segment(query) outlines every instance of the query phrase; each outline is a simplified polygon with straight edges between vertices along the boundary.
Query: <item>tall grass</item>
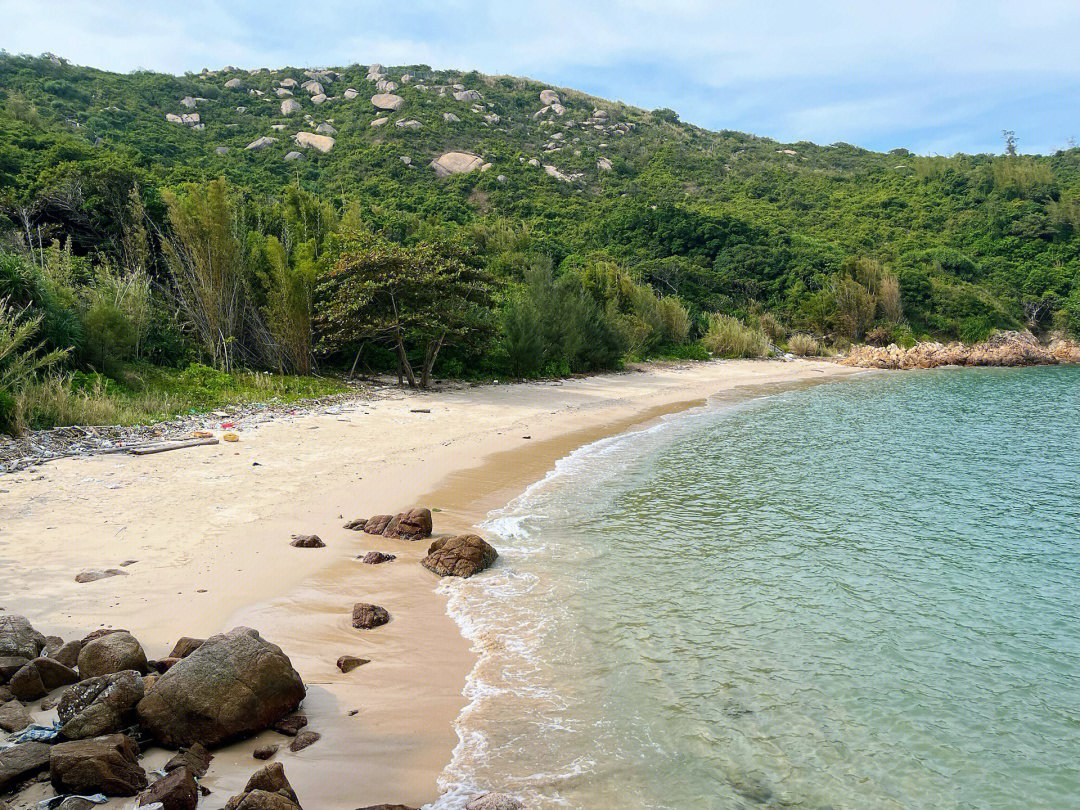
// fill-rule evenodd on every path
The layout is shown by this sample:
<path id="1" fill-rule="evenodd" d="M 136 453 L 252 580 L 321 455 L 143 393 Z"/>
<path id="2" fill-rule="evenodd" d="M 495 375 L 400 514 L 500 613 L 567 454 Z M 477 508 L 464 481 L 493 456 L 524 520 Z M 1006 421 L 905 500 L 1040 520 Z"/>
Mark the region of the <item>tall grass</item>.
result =
<path id="1" fill-rule="evenodd" d="M 702 340 L 703 346 L 715 356 L 729 358 L 739 358 L 762 357 L 769 353 L 769 339 L 760 329 L 751 328 L 735 317 L 717 313 L 708 315 L 708 329 Z"/>
<path id="2" fill-rule="evenodd" d="M 818 341 L 810 335 L 803 333 L 798 333 L 791 336 L 788 342 L 788 350 L 793 354 L 799 356 L 817 356 L 820 352 L 820 345 Z"/>

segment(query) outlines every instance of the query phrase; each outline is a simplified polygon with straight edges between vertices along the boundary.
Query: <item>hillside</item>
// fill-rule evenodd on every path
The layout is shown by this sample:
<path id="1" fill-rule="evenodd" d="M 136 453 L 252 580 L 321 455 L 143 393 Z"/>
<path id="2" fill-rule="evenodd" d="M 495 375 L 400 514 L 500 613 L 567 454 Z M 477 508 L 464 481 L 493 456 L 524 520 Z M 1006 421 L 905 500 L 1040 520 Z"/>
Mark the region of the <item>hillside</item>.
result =
<path id="1" fill-rule="evenodd" d="M 1047 156 L 919 157 L 900 149 L 883 155 L 844 144 L 781 143 L 735 131 L 712 132 L 682 123 L 671 109 L 648 111 L 519 78 L 432 70 L 426 66 L 354 65 L 323 70 L 226 68 L 183 77 L 146 72 L 121 75 L 69 64 L 58 58 L 1 55 L 0 71 L 0 209 L 7 218 L 9 251 L 28 253 L 67 240 L 74 258 L 123 263 L 132 187 L 137 188 L 151 256 L 146 263 L 151 277 L 165 283 L 170 275 L 161 247 L 169 232 L 168 193 L 221 177 L 245 230 L 278 236 L 295 265 L 283 195 L 292 188 L 333 224 L 315 227 L 305 218 L 304 239 L 315 239 L 313 277 L 322 278 L 344 242 L 326 243 L 326 228 L 338 234 L 359 225 L 391 243 L 407 247 L 466 235 L 473 259 L 497 284 L 489 307 L 501 313 L 538 263 L 549 267 L 554 280 L 576 273 L 603 310 L 613 284 L 649 287 L 687 311 L 689 340 L 708 331 L 707 313 L 727 313 L 766 330 L 771 341 L 797 330 L 838 342 L 863 339 L 909 341 L 922 335 L 977 340 L 995 328 L 1080 329 L 1080 148 Z M 353 349 L 343 342 L 323 345 L 322 357 L 348 363 Z M 506 334 L 505 316 L 488 333 Z M 499 354 L 489 345 L 470 356 Z"/>

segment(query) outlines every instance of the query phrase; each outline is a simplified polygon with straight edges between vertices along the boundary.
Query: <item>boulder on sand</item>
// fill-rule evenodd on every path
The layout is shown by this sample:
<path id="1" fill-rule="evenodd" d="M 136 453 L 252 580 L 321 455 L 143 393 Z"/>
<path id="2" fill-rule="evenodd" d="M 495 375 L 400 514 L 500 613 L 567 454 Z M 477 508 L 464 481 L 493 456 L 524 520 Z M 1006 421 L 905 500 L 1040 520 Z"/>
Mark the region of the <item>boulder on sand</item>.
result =
<path id="1" fill-rule="evenodd" d="M 472 534 L 467 534 L 446 538 L 440 538 L 430 545 L 428 555 L 420 562 L 424 567 L 441 576 L 450 576 L 469 577 L 491 566 L 498 557 L 496 550 L 479 536 Z"/>
<path id="2" fill-rule="evenodd" d="M 272 726 L 273 730 L 286 736 L 296 736 L 300 730 L 306 727 L 308 723 L 307 716 L 300 714 L 291 714 L 279 720 Z"/>
<path id="3" fill-rule="evenodd" d="M 380 93 L 372 96 L 371 102 L 376 108 L 391 111 L 395 111 L 401 108 L 404 104 L 404 99 L 396 94 L 388 93 Z"/>
<path id="4" fill-rule="evenodd" d="M 370 659 L 366 659 L 351 655 L 342 655 L 337 660 L 336 665 L 342 673 L 347 673 L 365 664 L 370 663 Z"/>
<path id="5" fill-rule="evenodd" d="M 31 718 L 24 706 L 17 700 L 10 700 L 0 706 L 0 730 L 7 732 L 15 732 L 20 731 L 30 724 Z"/>
<path id="6" fill-rule="evenodd" d="M 295 792 L 285 776 L 283 766 L 276 762 L 267 765 L 252 775 L 241 793 L 229 799 L 225 806 L 225 810 L 299 810 L 299 803 Z"/>
<path id="7" fill-rule="evenodd" d="M 0 793 L 5 793 L 20 782 L 45 770 L 49 765 L 52 747 L 45 743 L 33 741 L 18 744 L 0 751 Z"/>
<path id="8" fill-rule="evenodd" d="M 13 695 L 21 701 L 28 702 L 44 697 L 50 692 L 64 685 L 74 683 L 80 679 L 75 671 L 53 659 L 39 656 L 27 664 L 11 677 L 9 687 Z"/>
<path id="9" fill-rule="evenodd" d="M 434 159 L 430 165 L 435 171 L 436 176 L 441 178 L 460 173 L 467 173 L 479 168 L 483 164 L 483 160 L 478 156 L 470 153 L 460 152 L 448 152 Z"/>
<path id="10" fill-rule="evenodd" d="M 213 757 L 202 745 L 196 744 L 187 749 L 183 749 L 175 755 L 162 767 L 167 774 L 178 768 L 187 768 L 196 778 L 200 778 L 206 774 Z"/>
<path id="11" fill-rule="evenodd" d="M 138 749 L 132 738 L 119 734 L 114 734 L 91 739 L 61 743 L 52 747 L 50 754 L 50 776 L 53 787 L 59 793 L 73 793 L 83 795 L 101 792 L 108 796 L 133 796 L 147 784 L 145 773 L 137 761 Z"/>
<path id="12" fill-rule="evenodd" d="M 73 669 L 77 666 L 79 652 L 81 651 L 82 644 L 81 640 L 71 640 L 63 644 L 58 648 L 50 652 L 46 653 L 49 657 Z"/>
<path id="13" fill-rule="evenodd" d="M 195 810 L 199 796 L 198 787 L 193 773 L 186 767 L 179 767 L 166 774 L 163 778 L 158 780 L 139 796 L 138 806 L 152 805 L 156 803 L 160 804 L 163 810 Z"/>
<path id="14" fill-rule="evenodd" d="M 136 670 L 126 670 L 83 680 L 64 691 L 57 708 L 62 736 L 69 740 L 89 738 L 119 731 L 134 723 L 136 718 L 135 707 L 144 696 L 145 688 L 142 677 Z"/>
<path id="15" fill-rule="evenodd" d="M 14 674 L 32 659 L 39 656 L 45 645 L 45 636 L 34 629 L 25 617 L 17 615 L 0 615 L 0 683 L 4 683 Z"/>
<path id="16" fill-rule="evenodd" d="M 359 629 L 371 629 L 388 623 L 390 618 L 388 612 L 380 606 L 369 603 L 363 603 L 361 602 L 354 605 L 352 615 L 352 627 Z"/>
<path id="17" fill-rule="evenodd" d="M 226 633 L 212 636 L 195 651 L 172 666 L 136 706 L 141 725 L 164 747 L 175 747 L 197 743 L 210 747 L 234 738 L 262 730 L 296 709 L 305 696 L 304 684 L 288 658 L 279 647 L 265 640 L 254 629 L 239 627 Z"/>
<path id="18" fill-rule="evenodd" d="M 173 658 L 184 658 L 188 656 L 200 647 L 206 641 L 203 639 L 184 636 L 178 639 L 168 657 Z"/>
<path id="19" fill-rule="evenodd" d="M 432 527 L 431 511 L 426 508 L 414 508 L 405 512 L 394 515 L 377 515 L 371 518 L 354 520 L 345 525 L 345 528 L 364 531 L 365 533 L 393 538 L 414 540 L 423 539 L 431 535 Z"/>
<path id="20" fill-rule="evenodd" d="M 146 674 L 148 670 L 147 660 L 141 644 L 127 631 L 118 631 L 97 638 L 84 643 L 78 655 L 78 669 L 82 678 L 89 678 L 125 670 L 135 670 L 142 674 Z"/>

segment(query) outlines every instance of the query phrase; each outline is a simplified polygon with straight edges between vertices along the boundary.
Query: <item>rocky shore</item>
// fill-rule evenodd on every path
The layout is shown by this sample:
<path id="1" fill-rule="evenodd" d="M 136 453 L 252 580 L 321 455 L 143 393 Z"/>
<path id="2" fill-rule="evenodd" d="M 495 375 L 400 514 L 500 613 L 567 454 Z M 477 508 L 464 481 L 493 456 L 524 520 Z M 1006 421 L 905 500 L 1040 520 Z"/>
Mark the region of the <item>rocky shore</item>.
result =
<path id="1" fill-rule="evenodd" d="M 881 369 L 923 369 L 947 366 L 983 366 L 1010 367 L 1080 363 L 1080 344 L 1064 338 L 1057 338 L 1044 345 L 1028 331 L 1007 331 L 994 334 L 986 340 L 975 344 L 923 342 L 906 349 L 893 344 L 886 347 L 863 345 L 854 347 L 839 363 L 846 366 Z"/>
<path id="2" fill-rule="evenodd" d="M 0 742 L 0 809 L 42 806 L 64 810 L 86 810 L 113 797 L 137 797 L 135 806 L 161 810 L 193 810 L 210 791 L 200 783 L 215 756 L 210 751 L 271 728 L 292 753 L 300 752 L 321 739 L 301 710 L 308 689 L 285 652 L 250 628 L 241 626 L 205 639 L 182 636 L 164 659 L 149 660 L 140 641 L 124 629 L 99 629 L 73 641 L 41 633 L 22 615 L 0 615 L 0 730 L 8 734 Z M 471 534 L 436 538 L 420 565 L 440 576 L 471 576 L 491 566 L 499 554 L 481 538 Z M 225 810 L 300 810 L 301 803 L 280 762 L 271 762 L 253 773 L 242 791 L 228 799 Z M 425 507 L 401 513 L 351 521 L 345 527 L 393 540 L 418 541 L 432 536 L 432 513 Z M 357 602 L 352 612 L 354 629 L 374 632 L 391 620 L 387 610 L 377 605 Z M 487 793 L 473 797 L 466 805 L 470 810 L 518 810 L 524 806 L 509 794 Z M 145 751 L 157 747 L 178 752 L 160 768 L 148 771 L 141 761 Z M 343 677 L 369 660 L 342 654 L 335 664 Z M 254 759 L 273 760 L 282 744 L 272 743 L 254 749 Z M 363 810 L 413 810 L 403 805 L 372 805 Z M 324 554 L 324 543 L 296 546 Z M 50 791 L 42 800 L 39 786 L 47 781 Z M 395 555 L 382 555 L 382 562 L 393 561 Z"/>

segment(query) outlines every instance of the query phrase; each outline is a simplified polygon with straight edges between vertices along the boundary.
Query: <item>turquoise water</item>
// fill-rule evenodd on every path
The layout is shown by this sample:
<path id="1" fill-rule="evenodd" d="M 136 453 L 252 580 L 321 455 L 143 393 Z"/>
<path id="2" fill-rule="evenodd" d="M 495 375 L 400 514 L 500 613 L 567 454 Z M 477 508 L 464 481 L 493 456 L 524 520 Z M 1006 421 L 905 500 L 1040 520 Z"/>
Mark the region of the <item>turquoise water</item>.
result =
<path id="1" fill-rule="evenodd" d="M 436 806 L 450 808 L 478 789 L 504 789 L 523 797 L 530 808 L 1003 808 L 1080 808 L 1080 368 L 945 370 L 861 377 L 669 419 L 660 426 L 583 448 L 488 523 L 501 565 L 474 580 L 445 584 L 453 613 L 482 656 L 466 687 L 470 703 L 458 721 L 460 743 L 442 781 L 448 793 Z"/>

